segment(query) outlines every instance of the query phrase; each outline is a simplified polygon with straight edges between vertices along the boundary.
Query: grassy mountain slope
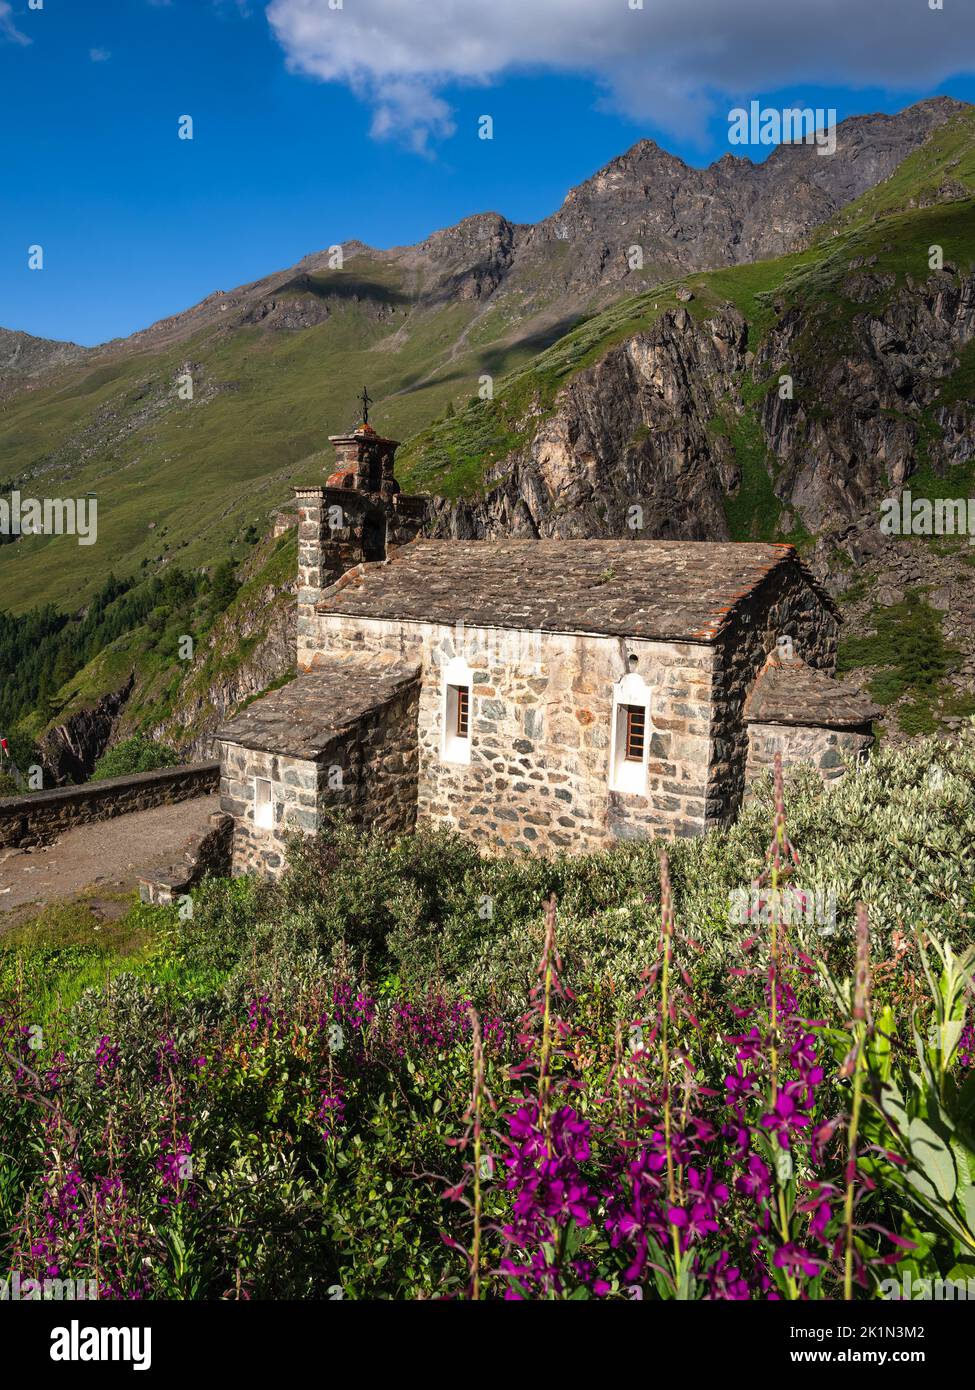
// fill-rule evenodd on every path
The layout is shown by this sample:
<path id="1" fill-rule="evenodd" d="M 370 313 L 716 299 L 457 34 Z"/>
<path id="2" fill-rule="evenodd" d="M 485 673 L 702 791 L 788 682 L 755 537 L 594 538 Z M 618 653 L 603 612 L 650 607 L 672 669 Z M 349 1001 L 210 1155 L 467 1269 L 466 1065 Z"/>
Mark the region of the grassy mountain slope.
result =
<path id="1" fill-rule="evenodd" d="M 60 537 L 36 536 L 0 548 L 0 606 L 17 612 L 48 601 L 70 606 L 92 592 L 111 569 L 129 571 L 176 556 L 183 567 L 206 565 L 246 523 L 266 517 L 268 509 L 288 496 L 297 465 L 321 449 L 326 434 L 351 427 L 355 398 L 364 381 L 383 404 L 383 428 L 408 436 L 454 397 L 460 380 L 476 380 L 481 371 L 502 369 L 532 349 L 504 343 L 457 344 L 477 313 L 474 304 L 414 305 L 407 288 L 391 287 L 389 268 L 359 256 L 352 263 L 364 294 L 357 303 L 340 298 L 326 275 L 282 297 L 326 307 L 327 319 L 302 330 L 272 330 L 244 323 L 230 332 L 217 325 L 155 351 L 107 357 L 100 367 L 78 367 L 9 402 L 0 417 L 0 493 L 17 486 L 24 496 L 80 497 L 93 491 L 98 497 L 98 543 L 84 548 Z M 179 399 L 177 379 L 184 371 L 193 374 L 194 400 Z M 323 461 L 308 461 L 306 475 L 313 479 Z"/>

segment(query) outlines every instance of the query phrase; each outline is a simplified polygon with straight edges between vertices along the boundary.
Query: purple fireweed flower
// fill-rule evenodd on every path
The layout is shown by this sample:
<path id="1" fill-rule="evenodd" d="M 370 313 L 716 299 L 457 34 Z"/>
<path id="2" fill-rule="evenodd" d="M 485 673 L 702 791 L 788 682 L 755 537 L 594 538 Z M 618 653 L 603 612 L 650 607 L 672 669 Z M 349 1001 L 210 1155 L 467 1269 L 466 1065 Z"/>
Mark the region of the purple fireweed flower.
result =
<path id="1" fill-rule="evenodd" d="M 154 1166 L 161 1176 L 165 1190 L 159 1195 L 159 1204 L 164 1207 L 174 1207 L 185 1203 L 195 1207 L 196 1202 L 192 1192 L 191 1176 L 192 1168 L 192 1144 L 189 1136 L 184 1134 L 177 1137 L 174 1145 L 171 1135 L 164 1142 Z M 105 1188 L 105 1196 L 112 1189 Z"/>
<path id="2" fill-rule="evenodd" d="M 818 1260 L 809 1252 L 797 1246 L 793 1243 L 789 1243 L 777 1249 L 772 1260 L 775 1266 L 784 1270 L 793 1277 L 805 1276 L 812 1279 L 819 1273 L 823 1263 Z"/>
<path id="3" fill-rule="evenodd" d="M 752 1133 L 748 1127 L 742 1124 L 723 1126 L 721 1132 L 723 1137 L 733 1141 L 734 1146 L 726 1162 L 731 1165 L 746 1159 L 750 1154 L 752 1142 Z"/>
<path id="4" fill-rule="evenodd" d="M 814 1128 L 810 1141 L 810 1154 L 814 1163 L 819 1163 L 824 1159 L 826 1148 L 835 1133 L 844 1123 L 844 1116 L 836 1116 L 829 1120 L 821 1123 Z"/>
<path id="5" fill-rule="evenodd" d="M 173 1038 L 168 1038 L 161 1039 L 156 1049 L 156 1064 L 157 1078 L 161 1080 L 165 1071 L 178 1068 L 181 1060 Z"/>
<path id="6" fill-rule="evenodd" d="M 619 1249 L 628 1245 L 632 1250 L 632 1258 L 623 1275 L 628 1280 L 637 1280 L 643 1277 L 651 1235 L 661 1242 L 667 1233 L 666 1204 L 666 1154 L 644 1147 L 636 1157 L 622 1164 L 613 1182 L 603 1190 L 607 1199 L 604 1225 L 609 1235 L 611 1249 Z"/>
<path id="7" fill-rule="evenodd" d="M 60 1089 L 64 1073 L 67 1069 L 67 1058 L 63 1051 L 59 1051 L 52 1060 L 52 1065 L 44 1074 L 44 1080 L 47 1087 L 52 1091 L 56 1091 Z"/>
<path id="8" fill-rule="evenodd" d="M 269 1006 L 269 1000 L 267 995 L 260 995 L 250 1002 L 247 1009 L 248 1017 L 248 1026 L 251 1032 L 256 1032 L 263 1025 L 270 1023 L 272 1015 Z"/>
<path id="9" fill-rule="evenodd" d="M 708 1300 L 743 1301 L 750 1299 L 751 1291 L 739 1268 L 731 1263 L 731 1257 L 727 1251 L 722 1251 L 714 1262 L 704 1270 L 696 1266 L 695 1271 L 699 1280 L 708 1288 L 707 1296 Z"/>
<path id="10" fill-rule="evenodd" d="M 118 1065 L 120 1057 L 120 1048 L 114 1044 L 109 1035 L 101 1035 L 96 1051 L 95 1058 L 98 1073 L 98 1083 L 101 1087 L 105 1083 L 107 1075 L 115 1071 Z"/>
<path id="11" fill-rule="evenodd" d="M 719 1230 L 716 1216 L 718 1207 L 729 1200 L 729 1188 L 722 1182 L 716 1180 L 712 1169 L 708 1167 L 702 1176 L 696 1168 L 691 1167 L 688 1172 L 688 1199 L 684 1206 L 671 1206 L 668 1210 L 668 1221 L 680 1231 L 680 1244 L 682 1251 L 687 1249 L 694 1239 Z"/>
<path id="12" fill-rule="evenodd" d="M 725 1076 L 726 1102 L 730 1105 L 739 1106 L 754 1094 L 758 1085 L 758 1078 L 756 1074 L 744 1070 L 741 1061 L 737 1061 L 734 1073 Z"/>
<path id="13" fill-rule="evenodd" d="M 790 1136 L 793 1131 L 807 1127 L 811 1122 L 809 1117 L 803 1113 L 791 1092 L 794 1082 L 780 1092 L 772 1110 L 761 1117 L 760 1123 L 762 1127 L 772 1130 L 780 1147 L 784 1150 L 790 1149 Z"/>
<path id="14" fill-rule="evenodd" d="M 352 985 L 345 983 L 335 987 L 333 991 L 333 1012 L 330 1018 L 323 1020 L 326 1025 L 330 1022 L 337 1022 L 355 1031 L 361 1031 L 375 1019 L 377 1009 L 376 1000 L 363 992 L 353 993 Z"/>
<path id="15" fill-rule="evenodd" d="M 345 1088 L 339 1083 L 335 1083 L 331 1091 L 324 1089 L 320 1092 L 320 1103 L 315 1116 L 323 1123 L 322 1137 L 325 1141 L 332 1139 L 345 1122 Z"/>
<path id="16" fill-rule="evenodd" d="M 738 1062 L 743 1063 L 755 1062 L 763 1056 L 764 1040 L 758 1026 L 753 1026 L 747 1034 L 728 1037 L 727 1042 L 736 1047 L 736 1058 Z"/>
<path id="17" fill-rule="evenodd" d="M 779 976 L 776 981 L 776 992 L 775 997 L 779 1019 L 790 1019 L 798 1012 L 798 997 L 788 983 Z M 767 981 L 766 990 L 766 1002 L 771 1006 L 772 997 L 771 984 Z"/>
<path id="18" fill-rule="evenodd" d="M 563 1227 L 572 1219 L 581 1227 L 590 1224 L 597 1199 L 578 1167 L 590 1157 L 589 1122 L 580 1118 L 572 1107 L 564 1106 L 553 1114 L 546 1129 L 541 1123 L 537 1103 L 527 1102 L 508 1120 L 509 1136 L 505 1141 L 511 1151 L 505 1161 L 511 1172 L 504 1185 L 514 1194 L 512 1222 L 503 1229 L 507 1238 L 527 1248 L 542 1240 L 553 1225 Z"/>
<path id="19" fill-rule="evenodd" d="M 753 1153 L 748 1157 L 745 1170 L 735 1181 L 735 1188 L 741 1195 L 746 1196 L 763 1205 L 768 1202 L 771 1194 L 772 1182 L 771 1170 L 758 1155 Z"/>
<path id="20" fill-rule="evenodd" d="M 832 1219 L 832 1211 L 828 1203 L 824 1201 L 817 1204 L 810 1221 L 810 1233 L 821 1241 L 825 1241 L 827 1229 Z"/>

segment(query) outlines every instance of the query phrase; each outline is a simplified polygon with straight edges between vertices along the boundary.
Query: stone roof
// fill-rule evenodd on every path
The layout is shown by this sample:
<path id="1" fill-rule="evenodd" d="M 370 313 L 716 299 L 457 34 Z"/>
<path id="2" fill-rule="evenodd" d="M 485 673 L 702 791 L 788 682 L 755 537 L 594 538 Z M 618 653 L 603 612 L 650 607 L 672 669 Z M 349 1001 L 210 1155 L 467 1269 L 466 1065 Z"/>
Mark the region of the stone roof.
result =
<path id="1" fill-rule="evenodd" d="M 360 565 L 323 592 L 318 612 L 385 619 L 397 619 L 506 628 L 588 633 L 666 640 L 713 641 L 737 605 L 777 566 L 801 563 L 793 547 L 785 544 L 691 542 L 647 540 L 557 540 L 481 541 L 417 540 L 393 552 L 389 561 Z"/>
<path id="2" fill-rule="evenodd" d="M 854 690 L 810 666 L 798 656 L 786 661 L 773 652 L 759 675 L 745 704 L 746 722 L 845 728 L 864 725 L 879 715 L 881 710 Z"/>
<path id="3" fill-rule="evenodd" d="M 218 730 L 216 738 L 260 751 L 313 761 L 320 757 L 337 737 L 345 733 L 366 714 L 385 705 L 419 675 L 420 666 L 383 666 L 380 660 L 358 658 L 332 661 L 327 671 L 300 674 L 287 685 L 255 701 Z"/>

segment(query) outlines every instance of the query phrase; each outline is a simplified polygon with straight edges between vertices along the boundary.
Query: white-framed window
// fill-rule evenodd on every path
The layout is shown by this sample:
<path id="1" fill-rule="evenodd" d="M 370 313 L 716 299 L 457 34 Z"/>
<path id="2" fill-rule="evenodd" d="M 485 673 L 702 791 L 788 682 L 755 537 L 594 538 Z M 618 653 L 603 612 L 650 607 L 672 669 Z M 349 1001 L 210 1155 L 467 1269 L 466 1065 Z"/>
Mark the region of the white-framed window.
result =
<path id="1" fill-rule="evenodd" d="M 637 673 L 631 672 L 620 680 L 614 688 L 610 761 L 610 790 L 633 794 L 644 794 L 647 787 L 647 770 L 651 732 L 651 701 L 649 688 Z"/>
<path id="2" fill-rule="evenodd" d="M 254 826 L 261 828 L 272 828 L 274 824 L 274 807 L 272 795 L 272 784 L 269 779 L 254 778 Z"/>
<path id="3" fill-rule="evenodd" d="M 454 658 L 447 665 L 444 672 L 444 685 L 442 715 L 442 755 L 445 761 L 457 763 L 471 763 L 472 673 L 463 658 Z"/>

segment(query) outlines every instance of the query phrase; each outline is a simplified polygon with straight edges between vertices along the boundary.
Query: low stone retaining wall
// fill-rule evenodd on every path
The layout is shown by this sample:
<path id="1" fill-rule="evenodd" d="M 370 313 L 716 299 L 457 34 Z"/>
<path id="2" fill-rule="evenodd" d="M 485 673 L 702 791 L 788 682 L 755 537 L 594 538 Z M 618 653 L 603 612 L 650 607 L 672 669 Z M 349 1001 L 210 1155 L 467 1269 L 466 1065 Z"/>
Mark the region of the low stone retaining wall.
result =
<path id="1" fill-rule="evenodd" d="M 46 843 L 73 826 L 216 793 L 219 789 L 220 765 L 216 761 L 168 768 L 145 773 L 34 793 L 26 796 L 0 799 L 0 847 Z"/>
<path id="2" fill-rule="evenodd" d="M 158 904 L 169 904 L 187 894 L 207 876 L 230 877 L 233 845 L 234 822 L 231 816 L 216 811 L 209 818 L 209 828 L 184 852 L 183 862 L 167 870 L 139 877 L 140 895 L 143 902 Z"/>
<path id="3" fill-rule="evenodd" d="M 829 783 L 845 775 L 846 763 L 861 760 L 873 745 L 875 737 L 869 724 L 858 728 L 834 728 L 749 722 L 748 726 L 749 740 L 746 780 L 749 787 L 764 771 L 773 767 L 776 751 L 782 754 L 783 769 L 787 769 L 801 762 L 808 762 L 818 771 L 825 782 Z"/>

